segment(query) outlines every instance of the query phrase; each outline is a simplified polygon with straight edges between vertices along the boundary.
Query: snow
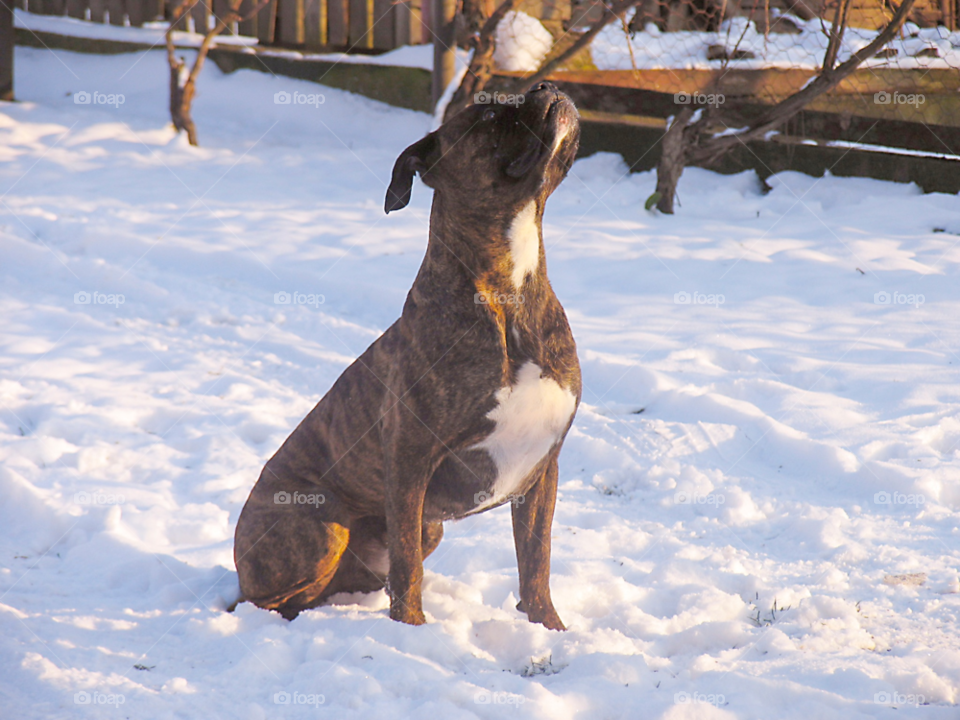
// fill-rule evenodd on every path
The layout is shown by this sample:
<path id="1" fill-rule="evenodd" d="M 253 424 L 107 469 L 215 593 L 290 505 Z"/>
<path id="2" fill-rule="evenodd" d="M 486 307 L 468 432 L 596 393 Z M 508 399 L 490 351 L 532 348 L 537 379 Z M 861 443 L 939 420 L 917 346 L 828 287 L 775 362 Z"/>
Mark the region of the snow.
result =
<path id="1" fill-rule="evenodd" d="M 117 26 L 84 21 L 68 17 L 41 15 L 15 10 L 15 27 L 74 37 L 108 40 L 164 46 L 166 23 L 146 23 L 142 28 Z M 261 55 L 317 60 L 350 64 L 369 64 L 399 67 L 410 67 L 431 70 L 433 66 L 433 46 L 429 44 L 404 46 L 378 55 L 370 55 L 339 53 L 309 53 L 292 50 L 258 49 Z M 259 44 L 257 38 L 232 35 L 225 33 L 216 37 L 215 45 L 235 45 L 251 48 Z M 176 31 L 173 36 L 177 47 L 198 47 L 204 38 L 201 34 Z M 457 48 L 457 68 L 464 69 L 469 61 L 469 53 Z"/>
<path id="2" fill-rule="evenodd" d="M 553 598 L 569 632 L 546 631 L 515 611 L 518 589 L 508 508 L 447 524 L 445 540 L 426 564 L 423 601 L 429 624 L 414 628 L 389 621 L 382 591 L 304 613 L 292 623 L 246 604 L 224 613 L 237 594 L 231 531 L 263 463 L 342 371 L 399 313 L 424 251 L 431 191 L 418 183 L 404 212 L 383 215 L 383 195 L 396 154 L 427 130 L 432 118 L 317 85 L 250 71 L 225 76 L 209 64 L 201 77 L 195 112 L 202 148 L 191 148 L 167 126 L 163 52 L 103 57 L 17 48 L 17 104 L 0 104 L 0 308 L 0 696 L 5 718 L 333 717 L 570 718 L 957 718 L 960 683 L 958 550 L 960 509 L 960 205 L 955 197 L 864 179 L 775 174 L 765 195 L 752 172 L 726 178 L 693 168 L 683 174 L 674 218 L 642 210 L 655 182 L 650 172 L 630 175 L 619 156 L 603 154 L 580 160 L 546 207 L 544 234 L 551 280 L 570 317 L 583 367 L 584 399 L 561 455 L 559 499 L 553 531 Z M 121 106 L 76 105 L 72 97 L 82 90 L 125 95 Z M 325 94 L 319 106 L 273 104 L 278 91 Z"/>
<path id="3" fill-rule="evenodd" d="M 553 45 L 554 41 L 552 36 L 536 18 L 519 11 L 509 11 L 499 23 L 496 30 L 496 45 L 494 53 L 494 63 L 500 70 L 531 72 L 536 70 Z"/>
<path id="4" fill-rule="evenodd" d="M 15 27 L 36 32 L 45 32 L 68 36 L 102 40 L 122 41 L 149 45 L 164 46 L 167 23 L 150 22 L 141 27 L 120 26 L 92 22 L 69 17 L 36 14 L 15 9 Z M 199 47 L 204 36 L 196 32 L 174 31 L 174 44 L 179 47 Z M 215 39 L 215 44 L 247 46 L 258 44 L 256 38 L 232 35 L 225 33 Z"/>
<path id="5" fill-rule="evenodd" d="M 628 36 L 620 23 L 611 23 L 600 32 L 591 45 L 592 58 L 597 68 L 603 70 L 661 69 L 719 69 L 724 61 L 707 59 L 707 48 L 712 45 L 721 45 L 731 51 L 734 47 L 754 53 L 755 59 L 730 60 L 727 67 L 739 69 L 790 68 L 818 69 L 823 60 L 830 24 L 816 19 L 806 21 L 790 15 L 785 17 L 801 30 L 800 34 L 759 33 L 754 22 L 738 16 L 725 21 L 718 32 L 661 32 L 652 23 L 643 31 Z M 960 32 L 951 32 L 943 26 L 922 29 L 912 25 L 886 46 L 898 51 L 892 58 L 874 58 L 865 62 L 862 67 L 907 69 L 912 68 L 960 68 Z M 874 39 L 878 31 L 857 28 L 847 28 L 839 55 L 839 62 L 843 62 Z M 927 48 L 936 50 L 940 57 L 914 57 Z"/>

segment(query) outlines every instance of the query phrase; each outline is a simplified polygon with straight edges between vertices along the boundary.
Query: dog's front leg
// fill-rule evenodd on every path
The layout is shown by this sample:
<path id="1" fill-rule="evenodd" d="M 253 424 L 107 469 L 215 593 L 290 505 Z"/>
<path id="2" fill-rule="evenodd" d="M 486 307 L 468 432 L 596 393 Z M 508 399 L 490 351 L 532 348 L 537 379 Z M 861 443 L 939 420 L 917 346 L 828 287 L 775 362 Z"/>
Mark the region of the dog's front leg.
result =
<path id="1" fill-rule="evenodd" d="M 551 530 L 557 492 L 559 447 L 551 453 L 541 477 L 527 493 L 513 502 L 512 509 L 513 528 L 518 562 L 521 601 L 516 608 L 526 613 L 530 621 L 542 624 L 549 629 L 560 630 L 566 629 L 552 603 L 549 584 L 551 551 Z"/>
<path id="2" fill-rule="evenodd" d="M 390 599 L 390 619 L 414 625 L 424 624 L 421 589 L 423 576 L 422 529 L 423 504 L 427 486 L 442 457 L 437 451 L 437 440 L 408 409 L 401 408 L 395 416 L 398 422 L 390 423 L 393 431 L 385 431 L 385 484 L 384 493 L 389 561 L 387 589 Z"/>

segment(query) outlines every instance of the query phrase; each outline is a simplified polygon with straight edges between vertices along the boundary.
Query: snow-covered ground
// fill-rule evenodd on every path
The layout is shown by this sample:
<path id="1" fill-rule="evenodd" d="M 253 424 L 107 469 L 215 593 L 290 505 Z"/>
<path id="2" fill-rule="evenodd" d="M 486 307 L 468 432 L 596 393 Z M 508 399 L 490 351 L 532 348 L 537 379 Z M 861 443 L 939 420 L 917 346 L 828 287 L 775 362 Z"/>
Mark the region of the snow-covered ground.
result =
<path id="1" fill-rule="evenodd" d="M 445 540 L 427 563 L 424 598 L 429 624 L 413 628 L 389 621 L 383 592 L 305 613 L 292 623 L 249 605 L 223 612 L 237 591 L 232 559 L 232 527 L 261 466 L 348 363 L 397 317 L 424 250 L 431 191 L 418 183 L 409 209 L 386 217 L 381 207 L 394 157 L 428 128 L 431 118 L 316 85 L 244 71 L 227 77 L 208 64 L 195 106 L 202 148 L 191 148 L 167 126 L 164 54 L 100 57 L 17 49 L 17 104 L 0 104 L 0 677 L 0 716 L 14 718 L 528 717 L 533 718 L 957 718 L 960 711 L 960 282 L 960 203 L 955 196 L 923 195 L 913 186 L 785 173 L 765 195 L 751 172 L 729 178 L 692 168 L 682 177 L 678 215 L 666 218 L 642 210 L 655 182 L 651 174 L 629 175 L 617 155 L 581 159 L 546 208 L 545 233 L 551 279 L 571 319 L 584 371 L 584 401 L 563 452 L 553 554 L 553 596 L 570 631 L 558 634 L 530 624 L 516 611 L 517 579 L 507 507 L 447 526 Z M 273 104 L 280 90 L 326 96 L 323 104 Z M 80 91 L 125 97 L 123 105 L 74 104 Z M 282 292 L 324 296 L 311 304 L 275 304 Z"/>
<path id="2" fill-rule="evenodd" d="M 758 32 L 754 22 L 740 16 L 725 21 L 718 32 L 662 32 L 651 22 L 644 31 L 628 36 L 621 23 L 612 23 L 602 30 L 591 45 L 592 59 L 599 70 L 615 70 L 683 68 L 688 69 L 719 69 L 724 63 L 720 60 L 708 60 L 707 53 L 709 46 L 721 45 L 729 51 L 735 48 L 752 53 L 752 57 L 729 62 L 728 67 L 737 69 L 792 68 L 818 69 L 822 64 L 831 25 L 816 19 L 806 21 L 794 16 L 785 16 L 799 30 L 798 34 Z M 960 32 L 952 32 L 943 25 L 924 29 L 908 22 L 903 30 L 886 48 L 897 53 L 889 58 L 874 58 L 863 63 L 864 68 L 932 69 L 960 69 Z M 846 30 L 839 55 L 840 63 L 870 43 L 877 35 L 878 31 L 851 27 Z"/>

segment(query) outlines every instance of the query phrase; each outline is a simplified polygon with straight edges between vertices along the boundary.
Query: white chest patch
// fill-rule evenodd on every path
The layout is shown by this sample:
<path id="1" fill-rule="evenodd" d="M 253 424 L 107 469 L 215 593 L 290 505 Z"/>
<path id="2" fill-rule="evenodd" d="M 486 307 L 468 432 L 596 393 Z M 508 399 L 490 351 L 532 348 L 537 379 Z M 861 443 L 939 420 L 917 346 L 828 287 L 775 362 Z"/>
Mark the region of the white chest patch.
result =
<path id="1" fill-rule="evenodd" d="M 508 233 L 511 255 L 513 266 L 511 279 L 515 289 L 519 290 L 526 276 L 536 271 L 539 261 L 540 239 L 536 216 L 537 210 L 535 201 L 531 201 L 519 211 L 513 220 Z"/>
<path id="2" fill-rule="evenodd" d="M 530 361 L 519 370 L 516 384 L 502 388 L 495 394 L 499 404 L 486 416 L 497 424 L 494 431 L 474 448 L 488 450 L 497 468 L 497 477 L 489 500 L 480 508 L 495 504 L 505 496 L 513 494 L 560 437 L 575 410 L 576 400 L 574 395 L 551 378 L 541 377 L 541 367 Z"/>

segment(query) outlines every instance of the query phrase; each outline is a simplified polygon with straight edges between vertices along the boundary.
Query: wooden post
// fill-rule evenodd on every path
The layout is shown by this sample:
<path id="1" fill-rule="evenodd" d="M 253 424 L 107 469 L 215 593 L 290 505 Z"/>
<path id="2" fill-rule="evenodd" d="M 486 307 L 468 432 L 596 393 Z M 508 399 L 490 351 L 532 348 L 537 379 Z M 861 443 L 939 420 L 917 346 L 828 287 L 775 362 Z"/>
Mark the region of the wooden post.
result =
<path id="1" fill-rule="evenodd" d="M 125 9 L 131 26 L 136 27 L 141 27 L 146 20 L 151 19 L 146 17 L 148 12 L 146 0 L 125 0 Z M 71 0 L 67 0 L 69 9 Z"/>
<path id="2" fill-rule="evenodd" d="M 365 48 L 372 47 L 372 35 L 368 32 L 371 24 L 370 17 L 372 13 L 368 13 L 368 4 L 372 5 L 373 0 L 349 0 L 349 19 L 348 24 L 349 36 L 348 41 L 350 48 Z"/>
<path id="3" fill-rule="evenodd" d="M 454 21 L 457 4 L 457 0 L 432 0 L 433 10 L 433 18 L 432 27 L 434 38 L 434 63 L 432 77 L 432 103 L 435 108 L 447 86 L 453 79 L 456 67 L 456 46 Z"/>
<path id="4" fill-rule="evenodd" d="M 348 45 L 348 37 L 349 9 L 348 0 L 325 0 L 327 5 L 327 33 L 326 42 L 329 46 L 338 47 L 344 47 Z"/>
<path id="5" fill-rule="evenodd" d="M 106 9 L 109 13 L 109 21 L 111 25 L 119 26 L 123 26 L 124 22 L 125 8 L 124 0 L 106 0 Z"/>
<path id="6" fill-rule="evenodd" d="M 392 0 L 374 0 L 373 26 L 372 31 L 374 49 L 389 50 L 398 47 L 401 43 L 396 40 L 394 15 L 400 6 L 395 6 Z"/>
<path id="7" fill-rule="evenodd" d="M 14 101 L 14 56 L 15 38 L 13 5 L 7 0 L 0 3 L 0 100 L 7 101 Z"/>
<path id="8" fill-rule="evenodd" d="M 305 0 L 305 6 L 304 10 L 305 22 L 304 42 L 308 49 L 315 49 L 323 46 L 326 42 L 326 4 L 325 0 Z"/>
<path id="9" fill-rule="evenodd" d="M 85 0 L 67 0 L 66 5 L 66 12 L 67 16 L 79 19 L 85 19 L 85 10 L 87 6 Z"/>
<path id="10" fill-rule="evenodd" d="M 277 10 L 277 0 L 272 0 L 265 8 L 258 13 L 257 22 L 257 36 L 261 44 L 273 44 L 275 37 Z"/>
<path id="11" fill-rule="evenodd" d="M 410 44 L 420 44 L 420 15 L 419 0 L 405 0 L 396 4 L 394 17 L 395 33 L 395 39 L 397 47 Z"/>
<path id="12" fill-rule="evenodd" d="M 279 42 L 285 45 L 302 45 L 304 41 L 304 0 L 278 0 L 278 12 Z"/>

